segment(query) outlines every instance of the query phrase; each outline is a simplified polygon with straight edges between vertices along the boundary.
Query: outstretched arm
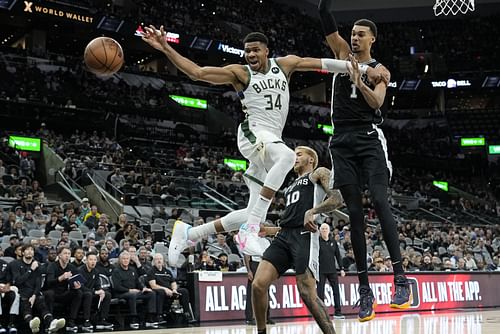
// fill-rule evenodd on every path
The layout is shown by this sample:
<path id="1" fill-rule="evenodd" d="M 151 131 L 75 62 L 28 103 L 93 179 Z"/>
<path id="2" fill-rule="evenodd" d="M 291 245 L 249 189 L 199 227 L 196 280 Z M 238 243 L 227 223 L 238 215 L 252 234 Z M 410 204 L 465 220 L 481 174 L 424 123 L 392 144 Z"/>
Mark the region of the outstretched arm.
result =
<path id="1" fill-rule="evenodd" d="M 334 7 L 333 0 L 320 0 L 318 7 L 321 22 L 326 38 L 328 44 L 335 55 L 335 58 L 345 60 L 351 51 L 349 44 L 342 38 L 338 32 L 337 25 L 333 13 Z"/>
<path id="2" fill-rule="evenodd" d="M 305 228 L 311 231 L 316 232 L 317 226 L 314 220 L 314 215 L 317 214 L 330 212 L 334 210 L 343 206 L 343 199 L 339 191 L 335 189 L 330 189 L 329 185 L 330 181 L 330 171 L 324 167 L 320 167 L 313 172 L 310 177 L 311 181 L 315 182 L 320 184 L 326 192 L 328 197 L 326 200 L 312 208 L 307 211 L 304 216 L 304 224 Z"/>
<path id="3" fill-rule="evenodd" d="M 276 60 L 288 77 L 293 71 L 306 71 L 325 70 L 329 72 L 340 73 L 349 73 L 353 70 L 351 61 L 323 58 L 316 58 L 304 57 L 304 58 L 293 55 L 288 55 L 288 56 L 280 58 Z M 381 71 L 373 68 L 367 65 L 357 65 L 361 74 L 367 74 L 369 81 L 377 83 L 381 80 L 383 80 Z"/>
<path id="4" fill-rule="evenodd" d="M 242 65 L 238 65 L 236 64 L 223 67 L 201 67 L 189 59 L 181 55 L 170 46 L 166 40 L 166 33 L 162 25 L 159 30 L 151 25 L 149 27 L 145 27 L 145 32 L 142 38 L 143 40 L 154 48 L 164 53 L 167 57 L 177 68 L 183 72 L 193 80 L 197 80 L 219 85 L 226 84 L 231 84 L 237 89 L 241 89 L 249 78 L 244 78 L 246 75 Z"/>

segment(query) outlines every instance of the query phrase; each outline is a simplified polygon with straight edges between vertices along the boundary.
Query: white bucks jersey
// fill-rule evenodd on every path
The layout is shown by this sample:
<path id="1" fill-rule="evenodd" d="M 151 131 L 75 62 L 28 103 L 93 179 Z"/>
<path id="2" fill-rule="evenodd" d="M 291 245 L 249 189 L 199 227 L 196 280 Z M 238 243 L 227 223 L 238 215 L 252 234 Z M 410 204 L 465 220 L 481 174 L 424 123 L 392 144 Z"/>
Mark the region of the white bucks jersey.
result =
<path id="1" fill-rule="evenodd" d="M 240 95 L 243 110 L 247 115 L 248 122 L 252 128 L 263 128 L 281 137 L 282 132 L 286 122 L 289 106 L 289 90 L 287 77 L 274 59 L 269 59 L 269 68 L 267 73 L 263 73 L 252 71 L 248 65 L 246 66 L 250 76 L 250 80 L 246 89 Z"/>

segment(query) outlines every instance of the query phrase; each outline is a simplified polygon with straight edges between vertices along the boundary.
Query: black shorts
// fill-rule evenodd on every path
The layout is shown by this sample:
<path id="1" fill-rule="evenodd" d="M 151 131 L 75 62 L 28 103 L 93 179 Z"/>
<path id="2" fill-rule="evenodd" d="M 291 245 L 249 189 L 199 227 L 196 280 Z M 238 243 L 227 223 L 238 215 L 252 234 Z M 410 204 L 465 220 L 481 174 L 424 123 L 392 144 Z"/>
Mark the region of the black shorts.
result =
<path id="1" fill-rule="evenodd" d="M 338 188 L 344 185 L 349 185 L 356 184 L 362 187 L 366 184 L 380 184 L 388 186 L 390 178 L 392 175 L 392 165 L 388 158 L 387 147 L 387 143 L 382 130 L 374 126 L 366 126 L 365 128 L 354 131 L 336 133 L 331 137 L 329 145 L 332 162 L 332 171 L 333 183 L 331 183 L 331 188 Z"/>
<path id="2" fill-rule="evenodd" d="M 319 232 L 313 233 L 306 231 L 301 227 L 295 228 L 285 228 L 281 229 L 263 255 L 263 259 L 271 263 L 276 269 L 280 276 L 289 269 L 294 269 L 297 274 L 304 274 L 308 268 L 310 269 L 316 279 L 319 279 Z"/>

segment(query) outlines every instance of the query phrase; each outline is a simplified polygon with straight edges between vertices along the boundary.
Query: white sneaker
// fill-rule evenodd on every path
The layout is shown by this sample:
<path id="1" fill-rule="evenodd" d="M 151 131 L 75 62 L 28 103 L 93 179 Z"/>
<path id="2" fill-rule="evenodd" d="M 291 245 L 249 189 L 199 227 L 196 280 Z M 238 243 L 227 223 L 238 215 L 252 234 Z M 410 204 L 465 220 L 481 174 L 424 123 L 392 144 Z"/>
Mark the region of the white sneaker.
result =
<path id="1" fill-rule="evenodd" d="M 260 230 L 260 225 L 248 225 L 246 223 L 240 226 L 239 232 L 234 238 L 237 244 L 238 248 L 243 254 L 253 256 L 262 256 L 269 243 L 267 239 L 259 237 L 258 234 Z"/>
<path id="2" fill-rule="evenodd" d="M 40 327 L 40 319 L 38 317 L 34 317 L 36 318 L 31 319 L 29 323 L 29 326 L 33 334 L 34 333 L 39 333 Z"/>
<path id="3" fill-rule="evenodd" d="M 49 328 L 49 333 L 55 333 L 59 330 L 64 327 L 66 323 L 65 319 L 61 318 L 62 319 L 55 319 L 51 321 Z"/>
<path id="4" fill-rule="evenodd" d="M 168 250 L 168 262 L 170 266 L 176 266 L 180 255 L 183 250 L 188 246 L 188 231 L 192 226 L 181 221 L 176 221 L 173 228 L 170 244 Z"/>

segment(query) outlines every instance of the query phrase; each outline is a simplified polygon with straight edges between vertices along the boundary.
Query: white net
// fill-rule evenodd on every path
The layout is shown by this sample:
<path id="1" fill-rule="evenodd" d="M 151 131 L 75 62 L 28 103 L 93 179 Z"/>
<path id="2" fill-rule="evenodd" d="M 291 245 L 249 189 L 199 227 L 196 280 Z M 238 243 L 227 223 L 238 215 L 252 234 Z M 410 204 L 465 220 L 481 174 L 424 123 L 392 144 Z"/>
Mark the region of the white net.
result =
<path id="1" fill-rule="evenodd" d="M 474 11 L 475 7 L 474 0 L 437 0 L 433 8 L 436 16 L 443 15 L 447 15 L 451 13 L 453 15 L 460 13 L 464 14 L 470 11 Z"/>

